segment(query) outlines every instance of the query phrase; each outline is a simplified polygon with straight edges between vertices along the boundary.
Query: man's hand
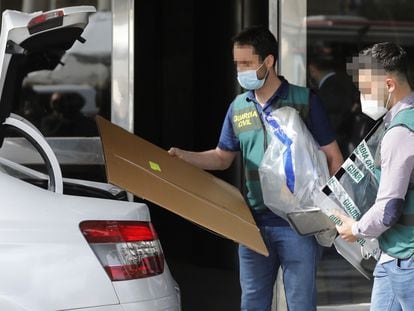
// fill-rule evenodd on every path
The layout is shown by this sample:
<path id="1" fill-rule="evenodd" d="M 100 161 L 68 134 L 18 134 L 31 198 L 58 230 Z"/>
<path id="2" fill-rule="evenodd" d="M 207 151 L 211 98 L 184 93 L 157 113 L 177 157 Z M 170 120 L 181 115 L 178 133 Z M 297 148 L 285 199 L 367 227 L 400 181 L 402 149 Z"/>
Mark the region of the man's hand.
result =
<path id="1" fill-rule="evenodd" d="M 168 151 L 169 155 L 172 156 L 180 158 L 180 151 L 181 151 L 180 149 L 175 147 L 171 147 Z"/>
<path id="2" fill-rule="evenodd" d="M 353 219 L 338 212 L 334 215 L 342 221 L 342 225 L 336 225 L 336 228 L 339 234 L 342 239 L 348 242 L 355 242 L 358 238 L 352 234 L 352 225 L 357 222 Z"/>

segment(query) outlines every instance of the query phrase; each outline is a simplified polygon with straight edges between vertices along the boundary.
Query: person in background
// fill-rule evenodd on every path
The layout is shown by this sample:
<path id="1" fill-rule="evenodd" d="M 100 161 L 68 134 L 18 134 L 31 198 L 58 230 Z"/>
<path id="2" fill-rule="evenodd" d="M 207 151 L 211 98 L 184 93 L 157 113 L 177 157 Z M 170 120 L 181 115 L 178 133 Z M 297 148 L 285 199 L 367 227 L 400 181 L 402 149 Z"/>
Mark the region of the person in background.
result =
<path id="1" fill-rule="evenodd" d="M 81 137 L 98 136 L 98 130 L 94 120 L 83 115 L 81 111 L 85 103 L 84 98 L 80 95 L 76 93 L 64 93 L 54 92 L 51 96 L 50 103 L 51 113 L 43 118 L 41 122 L 41 131 L 45 136 L 68 137 Z"/>
<path id="2" fill-rule="evenodd" d="M 299 236 L 286 221 L 275 214 L 264 205 L 261 189 L 258 169 L 266 149 L 269 135 L 264 128 L 265 114 L 284 106 L 291 106 L 297 110 L 325 154 L 327 158 L 329 169 L 332 175 L 340 166 L 343 160 L 327 115 L 318 97 L 307 88 L 292 85 L 275 71 L 278 58 L 278 42 L 266 27 L 256 26 L 245 29 L 233 38 L 233 56 L 239 84 L 247 91 L 235 98 L 231 104 L 226 115 L 217 147 L 203 152 L 192 152 L 173 147 L 168 151 L 171 156 L 175 156 L 200 168 L 208 170 L 223 170 L 229 167 L 239 151 L 243 159 L 247 192 L 246 199 L 270 253 L 269 257 L 265 257 L 242 245 L 239 245 L 240 282 L 242 291 L 241 311 L 271 311 L 273 290 L 279 266 L 282 266 L 287 305 L 289 311 L 316 311 L 316 266 L 321 251 L 313 236 Z"/>
<path id="3" fill-rule="evenodd" d="M 333 48 L 325 44 L 318 43 L 313 47 L 312 51 L 308 58 L 308 70 L 311 86 L 320 98 L 325 106 L 329 118 L 333 126 L 337 136 L 337 141 L 344 158 L 348 157 L 359 143 L 363 139 L 375 122 L 365 116 L 361 116 L 360 94 L 350 76 L 337 70 L 335 64 L 335 57 Z"/>
<path id="4" fill-rule="evenodd" d="M 362 111 L 366 113 L 373 119 L 377 119 L 385 115 L 383 119 L 386 129 L 380 145 L 380 151 L 375 162 L 379 180 L 379 187 L 374 205 L 357 221 L 343 215 L 338 215 L 344 224 L 336 227 L 340 235 L 346 241 L 352 242 L 359 238 L 377 237 L 382 252 L 374 271 L 374 282 L 371 298 L 371 310 L 375 311 L 388 310 L 395 311 L 399 310 L 408 311 L 414 310 L 414 156 L 414 93 L 407 78 L 407 54 L 401 47 L 393 43 L 386 42 L 377 44 L 361 52 L 357 64 L 352 66 L 357 75 L 361 96 Z"/>

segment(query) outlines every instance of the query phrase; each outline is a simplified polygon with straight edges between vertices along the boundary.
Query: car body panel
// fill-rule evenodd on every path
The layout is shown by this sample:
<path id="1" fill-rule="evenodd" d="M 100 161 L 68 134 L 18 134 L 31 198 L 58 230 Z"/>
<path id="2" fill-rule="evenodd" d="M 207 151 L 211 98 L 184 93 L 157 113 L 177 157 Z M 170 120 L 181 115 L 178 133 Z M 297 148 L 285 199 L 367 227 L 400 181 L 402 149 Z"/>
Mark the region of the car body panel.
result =
<path id="1" fill-rule="evenodd" d="M 78 228 L 79 223 L 86 220 L 132 220 L 149 221 L 150 217 L 147 206 L 140 203 L 127 202 L 63 195 L 44 190 L 4 174 L 0 172 L 0 194 L 4 199 L 0 209 L 0 273 L 3 277 L 0 286 L 0 297 L 14 297 L 13 302 L 29 310 L 52 310 L 75 308 L 123 303 L 132 303 L 151 298 L 178 297 L 167 267 L 162 275 L 129 281 L 111 282 Z"/>

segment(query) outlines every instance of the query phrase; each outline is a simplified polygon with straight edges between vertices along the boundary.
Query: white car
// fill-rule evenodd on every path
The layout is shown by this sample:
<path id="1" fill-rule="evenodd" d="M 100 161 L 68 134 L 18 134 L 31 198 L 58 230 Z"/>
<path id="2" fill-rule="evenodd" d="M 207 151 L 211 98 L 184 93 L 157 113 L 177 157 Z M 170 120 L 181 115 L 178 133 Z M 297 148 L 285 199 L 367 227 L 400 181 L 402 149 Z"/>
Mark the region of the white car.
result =
<path id="1" fill-rule="evenodd" d="M 16 95 L 26 74 L 33 71 L 54 68 L 59 62 L 62 55 L 80 36 L 88 21 L 88 15 L 96 10 L 91 6 L 79 6 L 29 14 L 8 10 L 3 13 L 0 42 L 0 110 L 1 136 L 6 128 L 13 128 L 33 144 L 45 162 L 48 174 L 41 173 L 0 157 L 0 195 L 2 199 L 0 206 L 0 310 L 11 311 L 83 310 L 98 311 L 132 311 L 181 310 L 179 288 L 171 276 L 157 235 L 151 223 L 148 207 L 144 204 L 127 201 L 125 191 L 109 184 L 67 179 L 63 178 L 56 156 L 41 133 L 30 122 L 10 113 Z M 0 137 L 1 144 L 4 137 Z"/>

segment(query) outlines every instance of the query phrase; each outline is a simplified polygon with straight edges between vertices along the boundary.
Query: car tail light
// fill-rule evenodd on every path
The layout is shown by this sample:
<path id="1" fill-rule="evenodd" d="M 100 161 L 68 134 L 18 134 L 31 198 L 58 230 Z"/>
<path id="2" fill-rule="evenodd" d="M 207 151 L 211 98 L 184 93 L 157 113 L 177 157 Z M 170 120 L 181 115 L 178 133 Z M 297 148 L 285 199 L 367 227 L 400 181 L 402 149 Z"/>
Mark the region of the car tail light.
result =
<path id="1" fill-rule="evenodd" d="M 164 267 L 164 259 L 161 247 L 155 230 L 150 222 L 128 221 L 85 221 L 80 224 L 80 229 L 109 276 L 112 281 L 128 280 L 149 277 L 163 273 Z"/>
<path id="2" fill-rule="evenodd" d="M 60 26 L 63 24 L 63 18 L 64 14 L 63 10 L 55 10 L 57 11 L 52 11 L 44 13 L 35 17 L 29 21 L 28 25 L 29 33 L 31 34 L 42 31 L 48 29 Z"/>

